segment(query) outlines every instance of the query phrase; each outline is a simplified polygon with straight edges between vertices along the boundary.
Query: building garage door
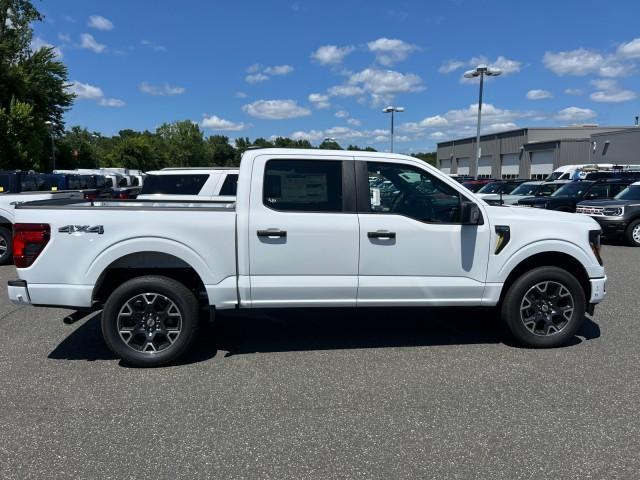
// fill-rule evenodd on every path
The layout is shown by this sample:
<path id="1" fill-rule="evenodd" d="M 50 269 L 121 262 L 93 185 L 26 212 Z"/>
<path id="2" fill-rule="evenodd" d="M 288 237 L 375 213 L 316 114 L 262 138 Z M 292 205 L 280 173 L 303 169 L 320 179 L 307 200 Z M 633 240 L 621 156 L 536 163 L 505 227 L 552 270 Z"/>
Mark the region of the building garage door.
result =
<path id="1" fill-rule="evenodd" d="M 543 151 L 535 151 L 531 152 L 531 179 L 543 179 L 553 172 L 554 156 L 554 150 L 545 150 Z"/>
<path id="2" fill-rule="evenodd" d="M 511 179 L 519 177 L 519 170 L 520 166 L 519 153 L 515 153 L 511 154 L 505 154 L 501 155 L 501 177 L 504 179 Z"/>
<path id="3" fill-rule="evenodd" d="M 486 156 L 482 156 L 479 161 L 478 166 L 477 178 L 492 178 L 492 158 L 491 154 Z"/>
<path id="4" fill-rule="evenodd" d="M 452 173 L 451 172 L 451 159 L 441 159 L 440 162 L 440 169 L 443 173 L 448 174 Z"/>
<path id="5" fill-rule="evenodd" d="M 461 157 L 457 159 L 457 174 L 460 175 L 469 175 L 469 171 L 470 159 L 469 157 Z"/>

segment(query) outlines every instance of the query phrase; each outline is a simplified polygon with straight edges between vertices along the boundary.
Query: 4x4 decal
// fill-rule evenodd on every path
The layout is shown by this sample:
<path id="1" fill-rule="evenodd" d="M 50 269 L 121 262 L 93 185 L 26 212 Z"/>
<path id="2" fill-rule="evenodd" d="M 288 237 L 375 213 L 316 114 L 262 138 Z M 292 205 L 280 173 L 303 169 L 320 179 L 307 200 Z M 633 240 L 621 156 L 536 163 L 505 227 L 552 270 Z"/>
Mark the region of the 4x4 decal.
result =
<path id="1" fill-rule="evenodd" d="M 86 225 L 68 225 L 59 228 L 58 231 L 61 233 L 70 233 L 68 234 L 77 233 L 91 233 L 104 234 L 104 227 L 101 225 L 92 226 Z"/>

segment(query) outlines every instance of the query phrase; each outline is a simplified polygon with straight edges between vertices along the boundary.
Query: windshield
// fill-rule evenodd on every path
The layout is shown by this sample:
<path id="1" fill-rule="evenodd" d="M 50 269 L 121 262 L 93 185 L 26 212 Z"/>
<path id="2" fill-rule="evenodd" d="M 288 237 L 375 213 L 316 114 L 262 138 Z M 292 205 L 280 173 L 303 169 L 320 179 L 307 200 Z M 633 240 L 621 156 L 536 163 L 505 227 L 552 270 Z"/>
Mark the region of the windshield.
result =
<path id="1" fill-rule="evenodd" d="M 626 188 L 614 197 L 615 199 L 622 200 L 640 200 L 640 185 L 631 185 Z"/>
<path id="2" fill-rule="evenodd" d="M 583 196 L 586 191 L 591 186 L 591 182 L 572 182 L 574 183 L 569 183 L 560 188 L 551 195 L 553 197 L 558 197 L 577 198 Z"/>
<path id="3" fill-rule="evenodd" d="M 477 193 L 498 193 L 503 190 L 504 184 L 498 182 L 494 182 L 486 185 L 479 189 Z"/>
<path id="4" fill-rule="evenodd" d="M 521 196 L 534 195 L 539 188 L 541 184 L 528 182 L 522 184 L 512 191 L 509 195 L 517 195 Z"/>
<path id="5" fill-rule="evenodd" d="M 546 179 L 546 181 L 551 181 L 559 179 L 563 172 L 559 171 L 558 171 L 551 173 Z"/>

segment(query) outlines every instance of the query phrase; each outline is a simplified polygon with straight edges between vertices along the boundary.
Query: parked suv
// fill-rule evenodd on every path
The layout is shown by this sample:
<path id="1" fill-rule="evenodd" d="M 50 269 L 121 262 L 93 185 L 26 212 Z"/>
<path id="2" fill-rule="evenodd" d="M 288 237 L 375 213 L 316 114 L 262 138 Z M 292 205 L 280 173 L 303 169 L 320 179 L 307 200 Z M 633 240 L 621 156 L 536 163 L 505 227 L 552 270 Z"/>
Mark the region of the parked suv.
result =
<path id="1" fill-rule="evenodd" d="M 519 201 L 517 205 L 538 208 L 568 212 L 575 212 L 577 204 L 584 200 L 608 199 L 612 198 L 623 190 L 632 182 L 628 180 L 605 180 L 591 181 L 587 180 L 570 182 L 554 192 L 551 196 L 542 198 L 527 198 Z"/>
<path id="2" fill-rule="evenodd" d="M 482 198 L 488 194 L 507 194 L 511 193 L 514 189 L 523 183 L 528 181 L 524 179 L 514 179 L 512 180 L 500 180 L 489 183 L 484 186 L 475 193 Z"/>
<path id="3" fill-rule="evenodd" d="M 640 182 L 635 182 L 616 195 L 613 199 L 607 200 L 590 200 L 579 203 L 576 210 L 579 213 L 585 214 L 590 216 L 598 222 L 602 228 L 603 234 L 608 237 L 624 237 L 628 244 L 636 247 L 640 247 Z"/>
<path id="4" fill-rule="evenodd" d="M 540 180 L 536 181 L 525 182 L 521 184 L 510 193 L 505 195 L 495 194 L 487 194 L 482 197 L 484 201 L 491 205 L 514 205 L 525 198 L 546 197 L 550 196 L 557 190 L 566 184 L 568 181 L 555 181 L 549 182 Z"/>
<path id="5" fill-rule="evenodd" d="M 141 200 L 206 200 L 211 199 L 229 201 L 234 201 L 236 196 L 239 168 L 231 168 L 217 167 L 215 168 L 167 168 L 157 171 L 148 172 L 141 191 L 137 198 Z"/>

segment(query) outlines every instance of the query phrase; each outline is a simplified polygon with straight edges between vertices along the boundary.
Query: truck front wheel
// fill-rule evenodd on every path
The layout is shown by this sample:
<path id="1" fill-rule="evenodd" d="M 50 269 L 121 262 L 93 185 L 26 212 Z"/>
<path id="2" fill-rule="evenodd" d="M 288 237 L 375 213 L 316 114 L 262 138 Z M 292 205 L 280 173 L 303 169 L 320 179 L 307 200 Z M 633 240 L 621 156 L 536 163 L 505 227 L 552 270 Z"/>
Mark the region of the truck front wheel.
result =
<path id="1" fill-rule="evenodd" d="M 523 274 L 511 285 L 504 298 L 501 310 L 502 320 L 510 334 L 521 344 L 528 347 L 540 348 L 561 346 L 572 338 L 584 320 L 586 304 L 584 292 L 578 280 L 568 272 L 560 268 L 544 266 L 536 268 Z"/>
<path id="2" fill-rule="evenodd" d="M 140 367 L 154 367 L 174 362 L 186 352 L 194 341 L 198 324 L 198 303 L 193 293 L 182 284 L 170 278 L 159 276 L 143 276 L 127 281 L 116 289 L 109 297 L 104 308 L 101 325 L 104 339 L 111 350 L 128 364 Z"/>

